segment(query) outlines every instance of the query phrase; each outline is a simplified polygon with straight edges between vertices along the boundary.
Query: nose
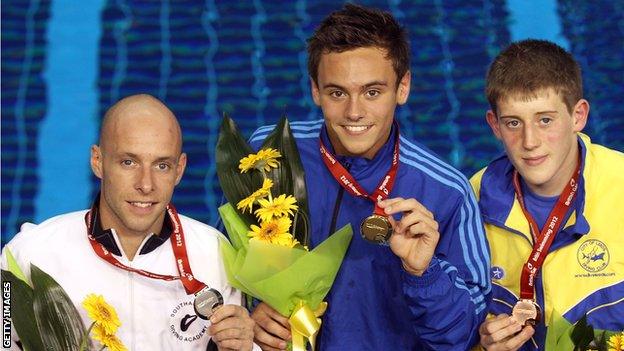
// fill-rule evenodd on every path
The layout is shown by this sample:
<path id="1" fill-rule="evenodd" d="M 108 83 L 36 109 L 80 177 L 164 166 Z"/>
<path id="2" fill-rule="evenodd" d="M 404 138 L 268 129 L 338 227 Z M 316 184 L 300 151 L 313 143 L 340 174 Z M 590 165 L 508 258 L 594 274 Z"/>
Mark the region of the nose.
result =
<path id="1" fill-rule="evenodd" d="M 346 114 L 346 118 L 353 121 L 357 121 L 364 117 L 363 114 L 363 108 L 362 104 L 359 100 L 359 97 L 356 95 L 350 97 L 347 103 L 345 114 Z"/>
<path id="2" fill-rule="evenodd" d="M 536 149 L 541 144 L 541 140 L 536 126 L 531 125 L 530 123 L 526 123 L 524 126 L 523 147 L 528 150 Z"/>
<path id="3" fill-rule="evenodd" d="M 141 192 L 146 194 L 152 192 L 154 189 L 153 173 L 151 167 L 145 166 L 139 170 L 138 178 L 136 183 L 135 188 Z"/>

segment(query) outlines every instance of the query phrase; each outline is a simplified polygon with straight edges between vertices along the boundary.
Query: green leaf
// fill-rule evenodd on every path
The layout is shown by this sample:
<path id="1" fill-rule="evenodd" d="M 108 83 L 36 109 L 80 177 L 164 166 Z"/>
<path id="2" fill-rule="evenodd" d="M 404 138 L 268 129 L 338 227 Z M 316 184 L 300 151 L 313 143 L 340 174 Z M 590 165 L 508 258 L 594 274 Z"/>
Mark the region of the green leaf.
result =
<path id="1" fill-rule="evenodd" d="M 278 150 L 282 156 L 279 167 L 270 171 L 267 176 L 273 181 L 274 185 L 272 191 L 273 196 L 277 196 L 281 194 L 291 194 L 295 196 L 299 210 L 293 221 L 293 233 L 296 239 L 300 241 L 304 246 L 309 246 L 309 211 L 307 199 L 307 194 L 305 182 L 305 175 L 296 143 L 286 117 L 282 117 L 280 121 L 264 141 L 262 148 L 272 148 Z"/>
<path id="2" fill-rule="evenodd" d="M 574 350 L 574 345 L 570 337 L 570 335 L 574 327 L 574 325 L 569 322 L 554 308 L 551 313 L 551 317 L 550 324 L 546 331 L 545 350 Z"/>
<path id="3" fill-rule="evenodd" d="M 601 351 L 605 350 L 606 351 L 607 349 L 606 344 L 607 346 L 606 331 L 603 330 L 603 331 L 599 333 L 596 330 L 595 333 L 597 333 L 601 336 L 598 338 L 594 337 L 595 340 L 597 340 L 597 345 L 599 350 Z"/>
<path id="4" fill-rule="evenodd" d="M 57 350 L 61 351 L 79 350 L 82 338 L 86 331 L 78 312 L 71 300 L 61 286 L 51 277 L 36 266 L 31 263 L 31 277 L 34 289 L 33 302 L 33 307 L 37 324 L 47 350 Z"/>
<path id="5" fill-rule="evenodd" d="M 263 178 L 259 172 L 250 171 L 246 173 L 240 173 L 238 166 L 241 159 L 254 152 L 241 135 L 234 122 L 226 113 L 223 119 L 216 147 L 216 154 L 215 156 L 218 176 L 220 184 L 227 201 L 235 206 L 238 202 L 247 197 L 262 186 Z M 248 228 L 250 224 L 256 223 L 255 217 L 250 213 L 241 214 L 241 217 Z"/>
<path id="6" fill-rule="evenodd" d="M 575 346 L 575 350 L 586 350 L 591 341 L 594 339 L 594 332 L 593 327 L 587 324 L 587 318 L 585 314 L 576 324 L 571 334 L 571 338 Z"/>
<path id="7" fill-rule="evenodd" d="M 9 271 L 15 275 L 15 277 L 19 278 L 20 279 L 30 286 L 30 285 L 27 280 L 25 275 L 17 263 L 8 246 L 5 250 Z"/>
<path id="8" fill-rule="evenodd" d="M 33 308 L 33 289 L 23 280 L 18 277 L 13 273 L 9 271 L 2 270 L 1 273 L 3 284 L 10 283 L 11 287 L 11 319 L 16 331 L 25 350 L 44 350 L 42 339 L 37 326 Z"/>
<path id="9" fill-rule="evenodd" d="M 224 226 L 227 232 L 232 245 L 234 249 L 238 250 L 242 248 L 246 248 L 248 245 L 248 236 L 249 226 L 242 220 L 240 215 L 231 203 L 226 203 L 218 208 L 218 211 L 223 221 Z"/>

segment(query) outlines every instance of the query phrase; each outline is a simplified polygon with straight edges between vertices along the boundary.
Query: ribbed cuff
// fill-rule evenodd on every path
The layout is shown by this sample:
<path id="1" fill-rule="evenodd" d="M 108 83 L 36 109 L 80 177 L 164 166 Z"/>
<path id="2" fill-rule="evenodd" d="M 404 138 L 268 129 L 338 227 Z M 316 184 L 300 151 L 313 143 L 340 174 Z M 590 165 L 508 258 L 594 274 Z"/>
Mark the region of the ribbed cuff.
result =
<path id="1" fill-rule="evenodd" d="M 431 260 L 429 266 L 422 276 L 416 276 L 409 273 L 403 269 L 403 280 L 409 285 L 417 287 L 425 287 L 429 286 L 438 279 L 441 269 L 438 259 L 434 256 Z"/>

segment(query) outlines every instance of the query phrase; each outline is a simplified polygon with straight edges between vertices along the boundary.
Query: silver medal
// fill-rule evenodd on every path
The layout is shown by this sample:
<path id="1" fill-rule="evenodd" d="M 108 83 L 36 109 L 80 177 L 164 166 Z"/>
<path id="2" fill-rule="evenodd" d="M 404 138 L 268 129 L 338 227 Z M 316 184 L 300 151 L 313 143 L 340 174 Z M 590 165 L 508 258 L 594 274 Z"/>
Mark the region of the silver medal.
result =
<path id="1" fill-rule="evenodd" d="M 223 296 L 217 290 L 207 287 L 206 287 L 201 290 L 195 294 L 194 306 L 195 312 L 200 318 L 208 320 L 212 315 L 215 309 L 222 305 L 223 305 Z"/>

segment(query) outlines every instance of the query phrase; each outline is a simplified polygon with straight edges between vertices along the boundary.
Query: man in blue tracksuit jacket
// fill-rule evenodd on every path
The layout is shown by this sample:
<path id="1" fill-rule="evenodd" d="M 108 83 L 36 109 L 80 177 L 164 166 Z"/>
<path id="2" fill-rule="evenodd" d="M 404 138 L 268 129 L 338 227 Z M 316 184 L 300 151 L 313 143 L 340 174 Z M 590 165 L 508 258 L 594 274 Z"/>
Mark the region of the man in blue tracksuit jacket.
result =
<path id="1" fill-rule="evenodd" d="M 478 327 L 484 318 L 490 292 L 489 253 L 476 201 L 465 177 L 439 159 L 423 146 L 400 135 L 399 127 L 394 121 L 394 109 L 407 101 L 410 85 L 409 50 L 404 31 L 390 14 L 349 4 L 325 19 L 308 43 L 309 69 L 313 99 L 323 109 L 324 120 L 291 123 L 304 168 L 311 220 L 311 246 L 315 247 L 336 230 L 349 223 L 354 227 L 355 234 L 327 299 L 329 306 L 324 316 L 318 343 L 321 350 L 466 350 L 477 342 Z M 266 350 L 284 349 L 290 336 L 287 319 L 265 304 L 260 302 L 251 315 L 256 322 L 255 342 Z M 359 235 L 360 224 L 374 212 L 388 217 L 393 233 L 386 246 L 368 242 Z M 370 195 L 383 183 L 390 192 L 381 203 L 358 195 L 342 185 L 349 176 Z M 251 137 L 252 146 L 257 150 L 274 126 L 260 127 Z M 341 166 L 332 173 L 320 148 L 321 143 Z M 391 173 L 392 165 L 396 163 L 396 176 Z"/>

